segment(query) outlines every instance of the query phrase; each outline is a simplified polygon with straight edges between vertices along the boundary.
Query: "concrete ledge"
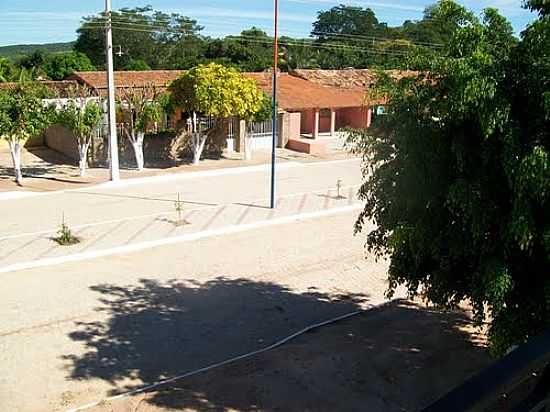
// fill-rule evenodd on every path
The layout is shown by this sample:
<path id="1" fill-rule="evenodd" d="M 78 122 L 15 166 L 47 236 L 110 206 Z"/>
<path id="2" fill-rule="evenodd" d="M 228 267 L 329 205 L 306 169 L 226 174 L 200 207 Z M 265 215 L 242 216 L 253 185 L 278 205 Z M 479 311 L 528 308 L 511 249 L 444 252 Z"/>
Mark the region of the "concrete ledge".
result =
<path id="1" fill-rule="evenodd" d="M 300 138 L 298 139 L 289 139 L 286 148 L 292 150 L 303 153 L 312 154 L 326 154 L 328 150 L 328 143 L 327 141 L 308 139 Z"/>

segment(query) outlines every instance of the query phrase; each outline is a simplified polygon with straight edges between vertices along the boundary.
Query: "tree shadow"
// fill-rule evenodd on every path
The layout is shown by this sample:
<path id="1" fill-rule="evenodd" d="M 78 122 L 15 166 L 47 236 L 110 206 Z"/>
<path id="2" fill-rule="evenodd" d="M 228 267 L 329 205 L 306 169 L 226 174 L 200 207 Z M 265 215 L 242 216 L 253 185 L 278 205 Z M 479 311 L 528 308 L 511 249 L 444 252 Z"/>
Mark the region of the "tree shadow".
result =
<path id="1" fill-rule="evenodd" d="M 472 323 L 464 312 L 441 313 L 403 301 L 396 302 L 325 328 L 308 333 L 275 350 L 170 384 L 158 387 L 143 396 L 144 411 L 168 408 L 191 410 L 275 410 L 332 410 L 413 411 L 425 406 L 488 364 L 490 359 L 483 342 L 474 340 L 467 329 Z M 314 288 L 305 293 L 296 293 L 278 284 L 220 277 L 204 284 L 193 281 L 171 281 L 163 283 L 143 278 L 137 286 L 98 285 L 91 288 L 102 295 L 99 311 L 108 315 L 108 322 L 79 323 L 70 338 L 84 343 L 88 351 L 82 356 L 66 355 L 71 379 L 102 379 L 115 385 L 111 395 L 134 389 L 265 347 L 309 325 L 357 310 L 369 299 L 364 295 L 331 295 L 317 292 Z M 108 405 L 108 411 L 132 410 L 132 398 Z"/>
<path id="2" fill-rule="evenodd" d="M 316 292 L 297 294 L 282 286 L 266 282 L 255 282 L 244 279 L 232 280 L 222 277 L 202 284 L 192 281 L 175 280 L 163 283 L 155 280 L 143 279 L 135 286 L 96 285 L 90 289 L 102 295 L 97 310 L 110 318 L 105 322 L 78 323 L 75 331 L 70 334 L 70 339 L 83 342 L 89 351 L 82 356 L 69 355 L 63 358 L 69 361 L 70 377 L 74 379 L 100 378 L 117 386 L 118 390 L 128 390 L 260 348 L 309 324 L 355 310 L 369 298 L 363 295 L 329 295 Z M 127 379 L 136 380 L 127 384 Z"/>

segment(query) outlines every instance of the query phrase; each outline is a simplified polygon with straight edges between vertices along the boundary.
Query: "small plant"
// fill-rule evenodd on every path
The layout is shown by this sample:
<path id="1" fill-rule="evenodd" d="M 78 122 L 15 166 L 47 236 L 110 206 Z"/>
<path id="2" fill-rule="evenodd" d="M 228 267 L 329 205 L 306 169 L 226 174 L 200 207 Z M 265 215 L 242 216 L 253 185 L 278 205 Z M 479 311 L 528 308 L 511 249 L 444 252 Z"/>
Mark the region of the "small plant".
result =
<path id="1" fill-rule="evenodd" d="M 65 222 L 64 213 L 62 217 L 62 222 L 60 228 L 57 233 L 57 237 L 53 238 L 58 244 L 64 246 L 73 245 L 79 243 L 80 239 L 74 235 L 69 227 Z"/>
<path id="2" fill-rule="evenodd" d="M 341 195 L 341 191 L 343 182 L 342 179 L 338 179 L 336 183 L 337 193 L 336 199 L 345 199 L 345 197 Z"/>
<path id="3" fill-rule="evenodd" d="M 174 203 L 175 208 L 177 215 L 177 219 L 175 223 L 176 226 L 180 226 L 185 225 L 190 223 L 183 219 L 182 213 L 184 209 L 184 202 L 180 200 L 180 195 L 178 192 L 177 199 Z"/>

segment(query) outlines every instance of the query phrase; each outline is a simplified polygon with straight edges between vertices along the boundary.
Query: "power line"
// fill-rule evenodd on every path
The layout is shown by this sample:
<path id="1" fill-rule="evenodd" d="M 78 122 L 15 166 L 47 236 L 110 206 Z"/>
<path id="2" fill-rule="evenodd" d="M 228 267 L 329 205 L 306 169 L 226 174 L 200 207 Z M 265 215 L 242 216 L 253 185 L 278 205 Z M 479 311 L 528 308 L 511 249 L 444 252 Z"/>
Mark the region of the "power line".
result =
<path id="1" fill-rule="evenodd" d="M 399 38 L 394 39 L 390 38 L 374 36 L 352 35 L 328 32 L 316 32 L 316 34 L 322 34 L 326 36 L 338 36 L 364 42 L 375 42 L 396 41 L 401 40 L 409 42 L 411 46 L 414 46 L 440 48 L 444 47 L 444 44 L 424 42 L 411 42 L 410 40 Z M 129 28 L 138 29 L 155 33 L 184 34 L 188 34 L 190 33 L 177 27 L 163 26 L 152 24 L 143 24 L 117 20 L 113 19 L 114 24 L 113 27 L 120 29 L 124 29 Z M 84 25 L 89 26 L 93 25 L 96 26 L 102 24 L 99 22 L 89 22 Z M 226 38 L 231 37 L 238 37 L 234 35 L 227 35 Z M 255 28 L 261 29 L 259 26 Z"/>
<path id="2" fill-rule="evenodd" d="M 285 41 L 280 41 L 282 45 L 298 47 L 304 47 L 327 50 L 348 50 L 359 51 L 365 53 L 398 56 L 405 56 L 409 53 L 405 51 L 393 50 L 378 50 L 370 48 L 365 48 L 356 46 L 329 44 L 310 44 Z M 268 39 L 264 40 L 250 37 L 240 36 L 228 36 L 232 39 L 241 40 L 253 43 L 271 45 L 272 41 Z M 114 24 L 112 29 L 116 29 L 126 31 L 146 33 L 158 33 L 158 30 L 151 30 L 139 29 L 124 27 L 118 27 Z M 88 30 L 102 30 L 105 28 L 101 25 L 97 25 L 99 26 L 82 28 Z"/>

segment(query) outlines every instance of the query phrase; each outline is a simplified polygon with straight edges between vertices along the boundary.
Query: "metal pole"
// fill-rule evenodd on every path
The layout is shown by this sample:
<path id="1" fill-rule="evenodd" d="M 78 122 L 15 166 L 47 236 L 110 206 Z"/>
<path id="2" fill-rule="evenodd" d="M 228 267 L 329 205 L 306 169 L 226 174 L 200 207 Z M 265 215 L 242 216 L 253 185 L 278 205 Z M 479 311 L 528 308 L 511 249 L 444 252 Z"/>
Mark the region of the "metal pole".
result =
<path id="1" fill-rule="evenodd" d="M 107 21 L 106 30 L 106 48 L 107 70 L 108 96 L 108 109 L 109 131 L 110 168 L 110 179 L 115 182 L 120 180 L 120 176 L 118 152 L 116 121 L 115 100 L 114 73 L 113 74 L 112 32 L 111 9 L 111 0 L 105 0 L 105 12 Z"/>
<path id="2" fill-rule="evenodd" d="M 273 210 L 276 206 L 275 198 L 276 196 L 276 171 L 275 169 L 276 155 L 277 135 L 278 131 L 277 88 L 278 55 L 278 0 L 275 0 L 274 9 L 274 53 L 273 76 L 273 80 L 272 84 L 273 88 L 272 104 L 273 108 L 272 121 L 272 131 L 273 129 L 272 140 L 271 177 L 271 199 L 270 206 Z"/>

